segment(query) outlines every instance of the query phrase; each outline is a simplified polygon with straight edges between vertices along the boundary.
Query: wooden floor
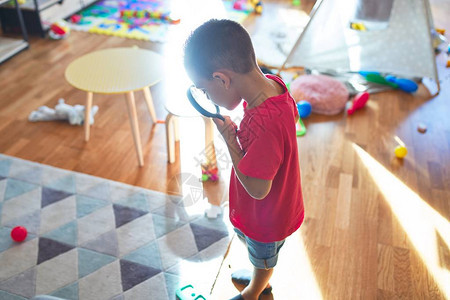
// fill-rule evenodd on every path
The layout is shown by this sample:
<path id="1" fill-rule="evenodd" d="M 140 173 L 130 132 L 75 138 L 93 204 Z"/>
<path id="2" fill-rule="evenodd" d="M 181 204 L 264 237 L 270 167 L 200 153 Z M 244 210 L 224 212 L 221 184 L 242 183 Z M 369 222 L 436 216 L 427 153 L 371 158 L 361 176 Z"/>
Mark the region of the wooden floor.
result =
<path id="1" fill-rule="evenodd" d="M 308 133 L 298 141 L 306 210 L 306 219 L 301 229 L 289 238 L 281 253 L 280 260 L 273 277 L 274 293 L 265 299 L 450 299 L 450 102 L 450 69 L 445 68 L 446 56 L 442 53 L 437 59 L 442 90 L 439 96 L 431 99 L 423 86 L 415 96 L 396 91 L 372 95 L 367 107 L 351 116 L 343 113 L 332 117 L 313 115 L 305 120 Z M 200 169 L 194 162 L 202 153 L 202 123 L 198 120 L 182 120 L 181 142 L 177 147 L 177 164 L 167 165 L 165 124 L 152 124 L 141 93 L 137 94 L 138 113 L 145 163 L 144 167 L 138 167 L 124 96 L 94 96 L 94 104 L 100 107 L 88 143 L 83 142 L 83 128 L 60 122 L 31 123 L 27 121 L 28 114 L 42 105 L 55 106 L 60 97 L 70 104 L 84 104 L 85 94 L 69 86 L 64 79 L 64 70 L 71 61 L 85 53 L 104 48 L 135 45 L 165 54 L 171 51 L 166 45 L 77 32 L 73 32 L 67 40 L 56 42 L 33 37 L 30 49 L 0 65 L 0 153 L 164 192 L 178 189 L 173 178 L 184 171 L 199 174 Z M 213 299 L 227 299 L 237 293 L 229 279 L 230 271 L 249 265 L 244 247 L 234 240 L 213 288 Z M 164 100 L 168 88 L 174 88 L 174 83 L 167 77 L 152 88 L 157 117 L 165 120 Z M 432 7 L 436 26 L 450 30 L 450 2 L 441 0 L 433 0 Z M 226 198 L 227 169 L 218 184 L 205 184 L 205 194 L 216 204 Z M 407 145 L 409 155 L 402 161 L 394 157 L 395 135 Z M 428 130 L 424 135 L 417 131 L 418 123 L 426 123 Z M 251 18 L 247 26 L 251 27 L 256 23 Z M 312 1 L 302 1 L 309 9 Z M 264 13 L 270 16 L 269 4 Z"/>

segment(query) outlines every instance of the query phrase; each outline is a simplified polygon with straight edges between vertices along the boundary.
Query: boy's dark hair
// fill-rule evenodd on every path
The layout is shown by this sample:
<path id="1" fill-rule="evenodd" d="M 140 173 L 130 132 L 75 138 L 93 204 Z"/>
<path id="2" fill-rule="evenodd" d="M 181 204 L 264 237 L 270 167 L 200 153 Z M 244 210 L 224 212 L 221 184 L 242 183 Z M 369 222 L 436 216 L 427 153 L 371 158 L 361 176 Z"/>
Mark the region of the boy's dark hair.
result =
<path id="1" fill-rule="evenodd" d="M 207 79 L 211 79 L 213 73 L 219 69 L 228 69 L 238 73 L 245 74 L 252 70 L 256 65 L 256 59 L 254 49 L 249 34 L 239 23 L 227 19 L 221 20 L 213 19 L 204 23 L 193 32 L 185 42 L 184 55 L 184 63 L 186 70 L 193 72 L 197 75 Z"/>

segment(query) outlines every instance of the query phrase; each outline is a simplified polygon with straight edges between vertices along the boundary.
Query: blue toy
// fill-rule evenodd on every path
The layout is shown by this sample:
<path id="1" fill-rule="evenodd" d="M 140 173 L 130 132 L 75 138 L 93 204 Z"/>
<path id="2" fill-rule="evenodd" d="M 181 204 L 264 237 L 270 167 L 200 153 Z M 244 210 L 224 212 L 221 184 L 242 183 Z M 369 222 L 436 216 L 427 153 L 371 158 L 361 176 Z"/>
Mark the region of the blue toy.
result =
<path id="1" fill-rule="evenodd" d="M 358 73 L 366 78 L 367 81 L 388 85 L 394 88 L 397 88 L 409 93 L 413 93 L 417 91 L 418 87 L 417 83 L 411 80 L 403 78 L 398 78 L 392 75 L 388 75 L 383 77 L 379 72 L 363 71 L 359 71 Z"/>
<path id="2" fill-rule="evenodd" d="M 312 108 L 310 103 L 308 101 L 302 100 L 297 103 L 297 107 L 299 114 L 301 118 L 305 118 L 309 116 L 311 113 Z"/>
<path id="3" fill-rule="evenodd" d="M 398 88 L 406 92 L 410 93 L 414 93 L 418 89 L 418 85 L 413 81 L 408 79 L 398 78 L 394 77 L 396 76 L 389 75 L 385 77 L 386 80 L 392 83 L 394 83 L 398 85 Z"/>
<path id="4" fill-rule="evenodd" d="M 180 288 L 176 291 L 176 299 L 179 300 L 206 300 L 206 297 L 198 293 L 199 292 L 195 290 L 193 286 L 190 284 Z"/>

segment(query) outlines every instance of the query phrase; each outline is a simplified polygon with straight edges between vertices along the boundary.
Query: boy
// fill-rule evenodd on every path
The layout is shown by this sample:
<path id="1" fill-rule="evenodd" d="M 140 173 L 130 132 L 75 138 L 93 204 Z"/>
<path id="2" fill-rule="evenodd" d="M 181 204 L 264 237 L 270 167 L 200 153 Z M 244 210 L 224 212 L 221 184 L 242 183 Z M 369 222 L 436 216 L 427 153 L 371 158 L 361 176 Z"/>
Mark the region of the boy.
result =
<path id="1" fill-rule="evenodd" d="M 248 33 L 240 24 L 229 20 L 210 20 L 196 29 L 186 41 L 184 63 L 187 71 L 197 88 L 201 89 L 218 105 L 231 110 L 237 107 L 243 98 L 245 111 L 239 130 L 229 117 L 225 117 L 225 121 L 214 119 L 215 124 L 225 140 L 233 163 L 229 192 L 230 219 L 239 238 L 246 243 L 250 260 L 254 266 L 253 274 L 243 280 L 247 286 L 234 299 L 256 300 L 262 292 L 271 292 L 269 281 L 277 261 L 278 253 L 286 238 L 299 228 L 304 217 L 295 123 L 298 119 L 298 112 L 294 101 L 281 79 L 275 76 L 263 74 L 257 64 L 253 47 Z"/>

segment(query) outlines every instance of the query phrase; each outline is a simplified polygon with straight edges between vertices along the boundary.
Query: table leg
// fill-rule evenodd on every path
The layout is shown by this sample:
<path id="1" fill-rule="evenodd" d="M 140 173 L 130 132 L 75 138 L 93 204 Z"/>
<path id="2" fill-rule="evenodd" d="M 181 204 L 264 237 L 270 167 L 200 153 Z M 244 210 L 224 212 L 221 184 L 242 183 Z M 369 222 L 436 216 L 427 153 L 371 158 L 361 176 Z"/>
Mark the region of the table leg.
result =
<path id="1" fill-rule="evenodd" d="M 166 140 L 167 144 L 168 162 L 170 163 L 174 163 L 175 161 L 175 139 L 174 134 L 175 136 L 175 130 L 174 125 L 175 127 L 177 122 L 177 118 L 174 114 L 168 113 L 165 124 L 166 126 Z"/>
<path id="2" fill-rule="evenodd" d="M 138 156 L 139 166 L 143 166 L 144 164 L 140 135 L 138 124 L 137 115 L 135 104 L 135 100 L 133 92 L 128 92 L 126 95 L 127 105 L 130 122 L 133 133 L 133 136 L 135 144 L 136 151 Z"/>
<path id="3" fill-rule="evenodd" d="M 93 99 L 93 93 L 88 91 L 87 96 L 85 110 L 85 119 L 84 123 L 85 131 L 85 140 L 86 142 L 89 141 L 90 135 L 90 120 L 91 110 Z"/>
<path id="4" fill-rule="evenodd" d="M 211 118 L 202 117 L 205 123 L 205 151 L 206 155 L 207 163 L 215 167 L 217 163 L 214 145 L 214 124 Z"/>
<path id="5" fill-rule="evenodd" d="M 155 112 L 152 98 L 149 87 L 145 87 L 143 90 L 147 106 L 148 109 L 153 122 L 156 123 L 156 121 L 157 121 Z"/>

